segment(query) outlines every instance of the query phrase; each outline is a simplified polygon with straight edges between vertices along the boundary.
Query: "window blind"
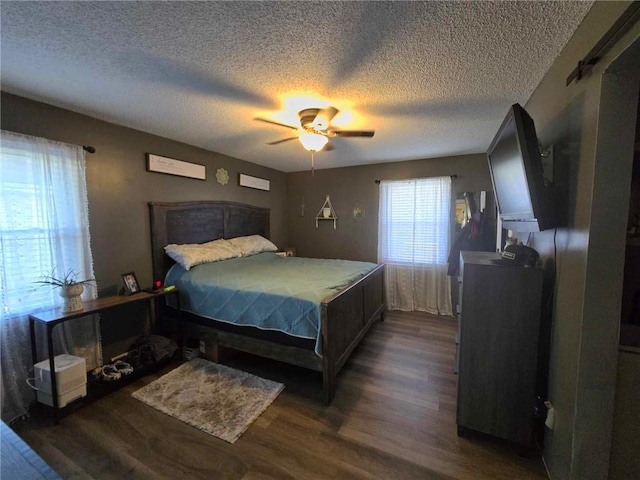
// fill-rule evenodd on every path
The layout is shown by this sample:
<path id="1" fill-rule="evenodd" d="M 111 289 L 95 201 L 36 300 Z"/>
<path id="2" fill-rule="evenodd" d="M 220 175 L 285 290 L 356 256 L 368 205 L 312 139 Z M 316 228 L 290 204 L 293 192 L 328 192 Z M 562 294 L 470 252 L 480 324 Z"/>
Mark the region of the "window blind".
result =
<path id="1" fill-rule="evenodd" d="M 451 177 L 438 177 L 396 181 L 381 181 L 380 186 L 378 253 L 378 262 L 396 264 L 440 265 L 446 264 L 449 250 L 451 224 L 450 219 L 451 197 Z"/>

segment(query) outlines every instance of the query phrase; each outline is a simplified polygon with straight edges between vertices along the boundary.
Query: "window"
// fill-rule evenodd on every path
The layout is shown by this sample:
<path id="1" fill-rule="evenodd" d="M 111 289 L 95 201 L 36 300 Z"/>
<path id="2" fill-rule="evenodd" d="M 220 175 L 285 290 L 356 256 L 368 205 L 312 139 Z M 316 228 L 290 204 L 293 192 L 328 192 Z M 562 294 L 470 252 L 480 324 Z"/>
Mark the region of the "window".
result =
<path id="1" fill-rule="evenodd" d="M 387 308 L 408 311 L 424 311 L 435 314 L 451 315 L 451 293 L 450 283 L 447 273 L 447 263 L 451 225 L 451 177 L 432 178 L 381 182 L 380 191 L 378 241 L 378 262 L 386 264 L 385 275 L 385 301 Z"/>
<path id="2" fill-rule="evenodd" d="M 451 196 L 450 177 L 381 182 L 378 261 L 386 263 L 405 264 L 440 265 L 447 263 L 451 225 L 450 220 Z"/>
<path id="3" fill-rule="evenodd" d="M 81 147 L 3 131 L 0 159 L 0 281 L 1 319 L 18 316 L 40 308 L 48 308 L 62 303 L 56 291 L 47 287 L 40 287 L 35 282 L 54 271 L 60 275 L 72 269 L 78 273 L 79 277 L 92 278 L 93 274 L 89 242 L 87 198 L 85 180 L 84 154 Z"/>
<path id="4" fill-rule="evenodd" d="M 74 269 L 80 279 L 94 278 L 90 246 L 84 153 L 81 147 L 13 133 L 0 131 L 0 340 L 2 380 L 1 396 L 2 418 L 9 421 L 26 414 L 34 394 L 25 381 L 33 370 L 27 313 L 62 304 L 62 299 L 54 289 L 33 283 L 54 272 L 60 275 Z M 54 349 L 56 354 L 65 352 L 84 357 L 90 370 L 103 363 L 99 335 L 99 318 L 92 316 L 92 321 L 86 318 L 73 320 L 55 328 Z M 86 288 L 84 298 L 96 298 L 95 288 Z"/>

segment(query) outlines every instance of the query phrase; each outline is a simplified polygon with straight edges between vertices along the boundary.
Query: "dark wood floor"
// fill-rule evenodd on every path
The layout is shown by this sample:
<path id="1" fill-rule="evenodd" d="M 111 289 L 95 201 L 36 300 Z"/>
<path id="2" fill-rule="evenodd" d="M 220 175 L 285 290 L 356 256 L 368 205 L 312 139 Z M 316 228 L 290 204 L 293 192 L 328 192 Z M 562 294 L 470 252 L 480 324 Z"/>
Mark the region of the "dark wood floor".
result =
<path id="1" fill-rule="evenodd" d="M 317 373 L 247 356 L 233 356 L 226 364 L 286 383 L 286 389 L 234 445 L 229 444 L 161 413 L 130 397 L 131 393 L 160 374 L 148 376 L 92 403 L 82 406 L 55 425 L 35 419 L 14 427 L 24 440 L 66 479 L 294 479 L 547 479 L 541 460 L 538 455 L 519 456 L 513 445 L 485 436 L 459 438 L 455 432 L 456 377 L 453 373 L 455 323 L 453 319 L 425 314 L 390 312 L 383 323 L 376 324 L 339 375 L 337 394 L 331 407 L 324 406 L 321 400 L 321 377 Z"/>

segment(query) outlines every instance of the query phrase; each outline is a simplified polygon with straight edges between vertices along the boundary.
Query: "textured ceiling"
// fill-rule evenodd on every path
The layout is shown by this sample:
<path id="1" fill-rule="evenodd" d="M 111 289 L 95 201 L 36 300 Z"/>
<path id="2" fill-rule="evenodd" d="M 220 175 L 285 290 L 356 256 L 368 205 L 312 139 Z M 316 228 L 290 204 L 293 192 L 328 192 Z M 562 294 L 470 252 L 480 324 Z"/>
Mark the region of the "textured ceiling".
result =
<path id="1" fill-rule="evenodd" d="M 592 2 L 60 2 L 15 2 L 2 0 L 1 79 L 3 90 L 123 125 L 285 171 L 308 170 L 310 156 L 296 140 L 269 147 L 266 143 L 291 136 L 292 130 L 252 120 L 257 116 L 297 125 L 296 112 L 305 107 L 332 105 L 341 110 L 333 123 L 343 129 L 374 129 L 374 138 L 333 138 L 334 151 L 316 153 L 316 168 L 323 168 L 484 152 L 511 103 L 525 103 L 590 8 Z"/>

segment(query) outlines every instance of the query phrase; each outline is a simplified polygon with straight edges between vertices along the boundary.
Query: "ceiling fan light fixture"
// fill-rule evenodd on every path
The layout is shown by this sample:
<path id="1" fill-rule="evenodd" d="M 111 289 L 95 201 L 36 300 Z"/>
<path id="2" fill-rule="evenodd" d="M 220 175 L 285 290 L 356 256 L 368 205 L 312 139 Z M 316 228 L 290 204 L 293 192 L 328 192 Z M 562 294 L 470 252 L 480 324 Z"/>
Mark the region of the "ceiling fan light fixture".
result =
<path id="1" fill-rule="evenodd" d="M 328 138 L 325 136 L 317 133 L 311 132 L 307 132 L 300 134 L 299 139 L 305 149 L 309 151 L 316 152 L 321 150 L 328 142 Z"/>

